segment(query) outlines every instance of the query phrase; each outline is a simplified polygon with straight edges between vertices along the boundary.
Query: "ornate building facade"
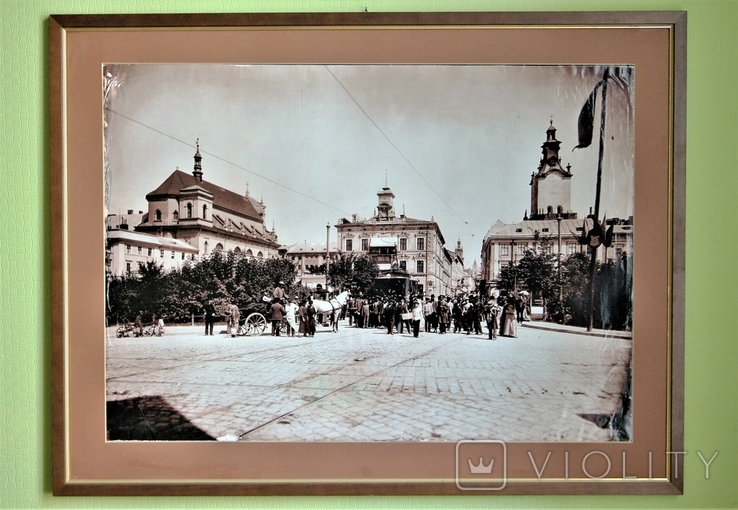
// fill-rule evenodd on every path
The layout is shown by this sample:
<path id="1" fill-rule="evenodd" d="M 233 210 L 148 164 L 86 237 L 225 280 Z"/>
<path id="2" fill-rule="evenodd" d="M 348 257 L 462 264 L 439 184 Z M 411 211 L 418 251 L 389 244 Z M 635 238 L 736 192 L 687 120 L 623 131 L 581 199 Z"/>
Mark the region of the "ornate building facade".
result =
<path id="1" fill-rule="evenodd" d="M 106 267 L 109 273 L 117 275 L 137 270 L 139 262 L 155 261 L 167 269 L 171 269 L 186 260 L 209 255 L 215 251 L 231 251 L 255 258 L 278 257 L 279 242 L 276 233 L 265 226 L 265 206 L 263 201 L 257 201 L 247 193 L 241 195 L 216 184 L 203 180 L 202 161 L 198 142 L 194 160 L 193 172 L 188 174 L 178 169 L 168 176 L 160 186 L 146 195 L 149 210 L 135 215 L 132 210 L 126 215 L 111 215 L 107 218 Z"/>
<path id="2" fill-rule="evenodd" d="M 256 258 L 277 257 L 279 245 L 276 233 L 265 226 L 265 216 L 266 208 L 263 201 L 257 201 L 246 192 L 242 195 L 210 182 L 203 180 L 202 160 L 198 142 L 193 172 L 189 174 L 177 169 L 158 187 L 147 195 L 148 213 L 141 224 L 135 227 L 138 232 L 151 233 L 184 241 L 196 248 L 199 256 L 204 256 L 216 251 L 232 251 Z"/>
<path id="3" fill-rule="evenodd" d="M 463 251 L 460 259 L 445 248 L 445 239 L 438 224 L 433 219 L 429 221 L 407 217 L 404 213 L 400 215 L 396 214 L 393 202 L 396 195 L 386 186 L 377 193 L 378 203 L 376 214 L 369 219 L 362 219 L 355 215 L 350 219 L 343 218 L 336 226 L 338 247 L 344 253 L 355 253 L 368 255 L 376 260 L 381 271 L 397 269 L 406 271 L 411 278 L 417 282 L 420 291 L 428 295 L 451 294 L 456 286 L 453 270 L 460 260 L 463 268 Z"/>

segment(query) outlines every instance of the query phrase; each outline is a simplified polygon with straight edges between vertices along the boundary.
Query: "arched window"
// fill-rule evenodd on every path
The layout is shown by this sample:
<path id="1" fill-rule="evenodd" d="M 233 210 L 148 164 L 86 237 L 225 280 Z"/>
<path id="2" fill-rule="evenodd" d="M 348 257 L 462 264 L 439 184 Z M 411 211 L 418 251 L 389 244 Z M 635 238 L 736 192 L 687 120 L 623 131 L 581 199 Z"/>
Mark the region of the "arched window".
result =
<path id="1" fill-rule="evenodd" d="M 177 210 L 176 209 L 173 213 L 173 218 L 175 222 L 179 220 L 179 214 Z"/>
<path id="2" fill-rule="evenodd" d="M 259 259 L 263 259 L 264 256 L 262 252 L 260 250 L 257 254 L 257 258 Z"/>
<path id="3" fill-rule="evenodd" d="M 204 253 L 207 254 L 209 253 L 209 244 L 207 240 L 204 243 Z"/>
<path id="4" fill-rule="evenodd" d="M 564 211 L 563 212 L 563 207 L 562 205 L 558 205 L 557 208 L 557 213 L 558 215 L 562 215 Z"/>
<path id="5" fill-rule="evenodd" d="M 161 221 L 162 217 L 162 213 L 161 210 L 157 209 L 155 212 L 155 216 L 156 220 L 154 221 Z"/>
<path id="6" fill-rule="evenodd" d="M 233 251 L 235 252 L 233 253 L 239 254 L 241 253 L 241 249 L 238 247 L 236 247 Z"/>
<path id="7" fill-rule="evenodd" d="M 186 207 L 187 209 L 187 218 L 192 218 L 192 211 L 193 207 L 191 203 L 187 203 Z"/>
<path id="8" fill-rule="evenodd" d="M 216 251 L 223 251 L 224 246 L 220 243 L 217 243 L 214 249 Z"/>
<path id="9" fill-rule="evenodd" d="M 248 249 L 246 252 L 246 257 L 251 258 L 253 257 L 253 253 L 251 249 Z"/>
<path id="10" fill-rule="evenodd" d="M 202 218 L 206 220 L 207 218 L 207 206 L 205 203 L 202 208 Z"/>

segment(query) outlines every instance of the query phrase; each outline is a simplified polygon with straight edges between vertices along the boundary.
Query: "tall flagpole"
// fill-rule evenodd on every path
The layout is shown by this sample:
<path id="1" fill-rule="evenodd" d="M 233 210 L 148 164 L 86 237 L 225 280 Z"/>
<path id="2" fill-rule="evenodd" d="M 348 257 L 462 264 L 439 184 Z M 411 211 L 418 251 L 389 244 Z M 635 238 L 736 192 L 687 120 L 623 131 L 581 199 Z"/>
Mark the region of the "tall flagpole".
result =
<path id="1" fill-rule="evenodd" d="M 607 82 L 609 77 L 609 68 L 606 68 L 603 74 L 602 85 L 601 118 L 599 142 L 598 164 L 594 213 L 595 221 L 599 222 L 599 212 L 601 188 L 602 164 L 603 166 L 606 113 Z M 590 267 L 590 285 L 589 308 L 589 319 L 587 331 L 593 331 L 594 319 L 595 285 L 597 252 L 599 243 L 603 240 L 599 238 L 597 246 L 590 245 L 591 256 Z"/>

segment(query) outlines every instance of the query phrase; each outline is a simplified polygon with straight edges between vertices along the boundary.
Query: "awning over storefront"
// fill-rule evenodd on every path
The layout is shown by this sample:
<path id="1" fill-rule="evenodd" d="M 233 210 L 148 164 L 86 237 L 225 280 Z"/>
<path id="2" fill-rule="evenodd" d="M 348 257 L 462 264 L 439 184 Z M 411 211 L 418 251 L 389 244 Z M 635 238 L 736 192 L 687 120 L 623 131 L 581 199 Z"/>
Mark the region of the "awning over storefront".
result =
<path id="1" fill-rule="evenodd" d="M 374 237 L 370 239 L 370 247 L 397 247 L 398 243 L 397 238 L 374 238 Z"/>

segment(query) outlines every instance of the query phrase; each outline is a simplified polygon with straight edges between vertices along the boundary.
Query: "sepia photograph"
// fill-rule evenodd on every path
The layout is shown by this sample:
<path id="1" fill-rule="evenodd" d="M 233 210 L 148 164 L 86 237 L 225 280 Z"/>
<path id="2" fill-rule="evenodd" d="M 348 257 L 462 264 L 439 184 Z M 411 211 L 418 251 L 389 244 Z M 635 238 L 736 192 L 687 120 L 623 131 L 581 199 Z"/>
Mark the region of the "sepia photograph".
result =
<path id="1" fill-rule="evenodd" d="M 142 64 L 108 63 L 103 67 L 106 309 L 105 356 L 107 441 L 455 442 L 474 439 L 514 442 L 608 442 L 633 440 L 632 394 L 635 131 L 635 67 L 631 65 L 332 65 Z"/>

